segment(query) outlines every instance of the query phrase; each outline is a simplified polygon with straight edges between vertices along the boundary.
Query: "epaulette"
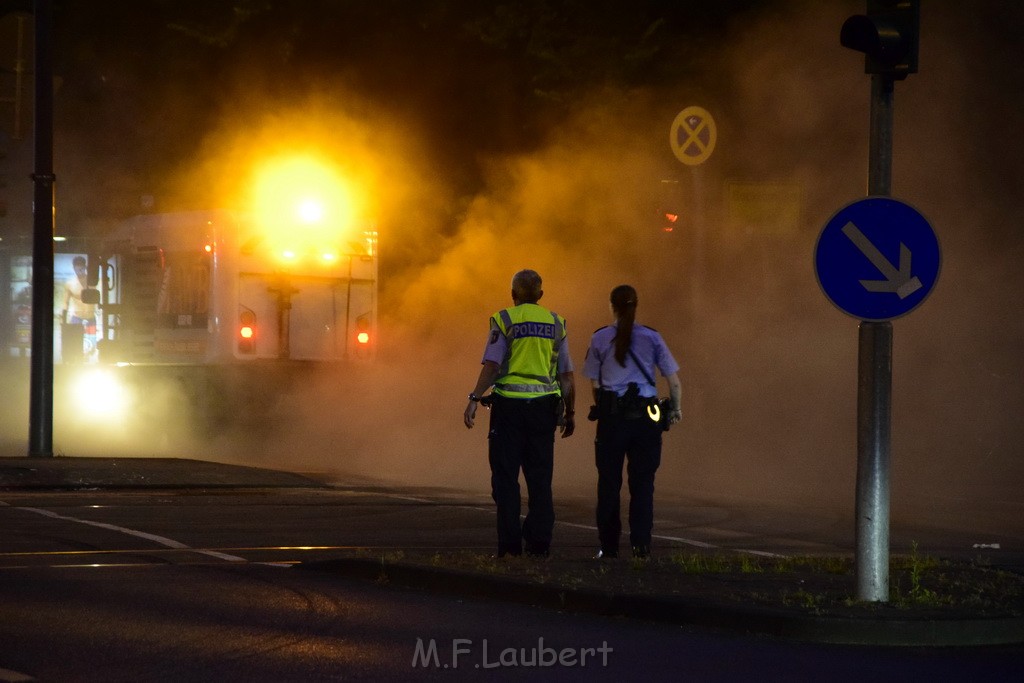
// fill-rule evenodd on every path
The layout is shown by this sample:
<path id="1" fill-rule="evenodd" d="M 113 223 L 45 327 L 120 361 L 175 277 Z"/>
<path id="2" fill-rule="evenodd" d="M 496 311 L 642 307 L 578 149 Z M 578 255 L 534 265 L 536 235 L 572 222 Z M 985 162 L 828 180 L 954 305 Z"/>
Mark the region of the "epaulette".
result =
<path id="1" fill-rule="evenodd" d="M 611 325 L 605 325 L 594 330 L 593 334 L 595 334 L 600 331 L 607 328 L 614 327 Z"/>

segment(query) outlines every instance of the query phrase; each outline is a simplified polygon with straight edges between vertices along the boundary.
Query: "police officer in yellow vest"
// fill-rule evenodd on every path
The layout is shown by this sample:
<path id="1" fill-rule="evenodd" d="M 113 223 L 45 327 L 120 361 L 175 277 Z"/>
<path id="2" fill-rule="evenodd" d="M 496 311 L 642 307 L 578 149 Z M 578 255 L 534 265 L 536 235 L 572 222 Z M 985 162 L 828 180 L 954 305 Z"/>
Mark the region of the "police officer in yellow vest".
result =
<path id="1" fill-rule="evenodd" d="M 543 293 L 541 276 L 533 270 L 521 270 L 512 279 L 512 298 L 515 305 L 497 312 L 490 318 L 490 332 L 478 380 L 464 412 L 464 422 L 467 428 L 473 428 L 478 404 L 486 389 L 494 388 L 484 401 L 491 406 L 489 441 L 492 493 L 497 509 L 498 557 L 526 554 L 536 556 L 548 556 L 554 522 L 552 487 L 554 433 L 560 425 L 563 439 L 574 432 L 575 395 L 573 367 L 568 348 L 565 319 L 537 304 Z M 521 500 L 519 482 L 520 469 L 527 485 L 529 510 L 524 522 L 520 522 Z"/>

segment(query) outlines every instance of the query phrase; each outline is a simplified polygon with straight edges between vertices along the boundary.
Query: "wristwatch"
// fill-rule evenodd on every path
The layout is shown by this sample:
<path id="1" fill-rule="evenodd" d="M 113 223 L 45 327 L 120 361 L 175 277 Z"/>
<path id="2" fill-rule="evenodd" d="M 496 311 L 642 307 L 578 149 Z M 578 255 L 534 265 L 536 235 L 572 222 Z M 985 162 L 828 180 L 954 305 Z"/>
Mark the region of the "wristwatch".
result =
<path id="1" fill-rule="evenodd" d="M 474 393 L 470 393 L 468 396 L 468 400 L 474 402 L 479 402 L 481 398 Z"/>

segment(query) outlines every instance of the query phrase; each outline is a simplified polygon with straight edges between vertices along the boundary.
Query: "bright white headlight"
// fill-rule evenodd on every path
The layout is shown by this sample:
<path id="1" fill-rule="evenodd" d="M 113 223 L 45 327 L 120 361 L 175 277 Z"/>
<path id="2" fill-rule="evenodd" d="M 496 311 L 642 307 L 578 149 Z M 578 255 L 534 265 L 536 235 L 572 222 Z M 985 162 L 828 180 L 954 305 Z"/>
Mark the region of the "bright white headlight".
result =
<path id="1" fill-rule="evenodd" d="M 123 416 L 128 406 L 128 395 L 126 389 L 112 371 L 98 368 L 81 374 L 77 379 L 73 388 L 73 395 L 77 411 L 90 417 L 97 418 L 117 418 Z"/>

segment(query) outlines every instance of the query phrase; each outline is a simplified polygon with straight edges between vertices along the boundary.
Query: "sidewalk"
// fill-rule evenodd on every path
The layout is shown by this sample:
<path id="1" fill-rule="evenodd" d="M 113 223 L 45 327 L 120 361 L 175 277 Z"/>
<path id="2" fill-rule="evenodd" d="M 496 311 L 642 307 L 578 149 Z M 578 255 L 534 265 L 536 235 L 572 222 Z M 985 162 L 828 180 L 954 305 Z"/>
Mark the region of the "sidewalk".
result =
<path id="1" fill-rule="evenodd" d="M 800 604 L 799 600 L 757 605 L 742 597 L 769 584 L 774 590 L 791 584 L 793 595 L 814 595 L 819 586 L 805 574 L 732 577 L 732 587 L 722 589 L 731 579 L 715 573 L 671 574 L 671 585 L 663 576 L 664 563 L 633 567 L 627 558 L 602 565 L 588 557 L 555 556 L 546 560 L 495 561 L 485 557 L 458 557 L 454 552 L 405 551 L 385 557 L 352 556 L 299 564 L 300 569 L 328 572 L 348 578 L 458 596 L 522 603 L 564 610 L 724 629 L 731 631 L 812 642 L 901 646 L 929 646 L 1024 645 L 1024 616 L 990 616 L 968 610 L 900 609 L 884 605 L 872 610 L 863 605 L 845 610 L 823 610 Z M 48 458 L 0 457 L 0 490 L 64 490 L 164 488 L 317 488 L 325 485 L 299 474 L 187 459 L 163 458 Z"/>
<path id="2" fill-rule="evenodd" d="M 250 467 L 230 465 L 197 460 L 172 458 L 112 458 L 54 457 L 0 457 L 0 489 L 64 489 L 185 488 L 251 488 L 318 487 L 320 483 L 297 474 Z"/>

